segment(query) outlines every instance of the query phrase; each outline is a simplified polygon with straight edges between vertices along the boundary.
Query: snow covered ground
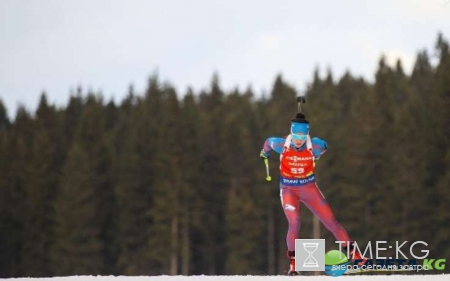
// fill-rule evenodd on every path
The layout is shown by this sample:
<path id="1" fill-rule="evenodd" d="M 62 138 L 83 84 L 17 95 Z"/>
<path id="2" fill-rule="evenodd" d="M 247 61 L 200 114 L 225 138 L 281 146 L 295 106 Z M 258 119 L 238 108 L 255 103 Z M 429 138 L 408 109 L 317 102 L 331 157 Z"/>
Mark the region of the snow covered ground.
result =
<path id="1" fill-rule="evenodd" d="M 25 278 L 5 279 L 3 280 L 20 281 L 90 281 L 198 281 L 261 281 L 265 280 L 274 281 L 278 281 L 287 280 L 291 281 L 295 280 L 308 281 L 313 281 L 332 280 L 336 277 L 326 276 L 147 276 L 138 277 L 112 276 L 72 276 L 70 277 L 38 278 Z M 342 276 L 338 277 L 337 281 L 355 281 L 359 280 L 366 281 L 421 281 L 426 280 L 437 281 L 450 280 L 450 274 L 444 275 L 387 275 L 359 276 Z"/>

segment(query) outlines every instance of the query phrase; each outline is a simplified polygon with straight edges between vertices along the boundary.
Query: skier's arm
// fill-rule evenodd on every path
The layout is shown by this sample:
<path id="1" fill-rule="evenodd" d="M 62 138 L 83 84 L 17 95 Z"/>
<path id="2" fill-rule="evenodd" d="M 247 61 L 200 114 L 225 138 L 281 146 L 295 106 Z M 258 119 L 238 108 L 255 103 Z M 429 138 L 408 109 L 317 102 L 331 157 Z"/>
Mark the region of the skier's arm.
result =
<path id="1" fill-rule="evenodd" d="M 316 137 L 312 139 L 313 151 L 314 155 L 317 161 L 320 157 L 320 156 L 324 154 L 328 148 L 328 146 L 327 142 L 319 138 Z"/>
<path id="2" fill-rule="evenodd" d="M 260 157 L 263 158 L 267 158 L 270 156 L 270 152 L 273 150 L 278 153 L 281 153 L 285 142 L 285 138 L 270 137 L 265 141 L 262 151 L 261 149 Z"/>

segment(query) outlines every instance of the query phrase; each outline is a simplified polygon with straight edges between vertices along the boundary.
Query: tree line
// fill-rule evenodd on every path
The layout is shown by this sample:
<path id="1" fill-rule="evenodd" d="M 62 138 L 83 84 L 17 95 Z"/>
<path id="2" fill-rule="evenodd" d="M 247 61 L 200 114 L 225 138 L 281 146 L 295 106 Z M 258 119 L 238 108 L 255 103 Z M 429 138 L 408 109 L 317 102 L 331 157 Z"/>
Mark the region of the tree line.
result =
<path id="1" fill-rule="evenodd" d="M 270 159 L 272 182 L 265 182 L 265 168 L 258 154 L 267 137 L 288 135 L 290 122 L 297 110 L 296 97 L 300 92 L 278 75 L 268 96 L 257 97 L 251 88 L 226 92 L 221 88 L 218 76 L 214 75 L 209 88 L 196 93 L 189 88 L 181 99 L 172 84 L 161 82 L 155 74 L 149 80 L 145 93 L 138 93 L 130 86 L 127 96 L 119 103 L 105 101 L 100 94 L 79 89 L 64 107 L 53 106 L 43 93 L 35 113 L 20 106 L 13 121 L 9 119 L 5 106 L 0 100 L 0 277 L 85 275 L 234 274 L 283 274 L 287 268 L 285 238 L 287 223 L 280 206 L 277 178 L 278 158 L 274 152 Z M 433 54 L 437 59 L 435 64 L 426 50 L 418 52 L 412 72 L 406 75 L 400 60 L 392 67 L 381 57 L 373 83 L 347 72 L 337 80 L 330 70 L 322 77 L 317 69 L 306 91 L 307 103 L 302 107 L 311 125 L 311 134 L 327 141 L 330 149 L 317 163 L 318 183 L 340 222 L 354 239 L 364 245 L 369 241 L 424 241 L 429 244 L 430 258 L 450 257 L 450 190 L 450 52 L 448 42 L 439 34 Z M 313 217 L 303 205 L 300 238 L 312 238 Z M 327 240 L 327 250 L 334 247 L 334 237 L 322 227 L 321 236 Z"/>

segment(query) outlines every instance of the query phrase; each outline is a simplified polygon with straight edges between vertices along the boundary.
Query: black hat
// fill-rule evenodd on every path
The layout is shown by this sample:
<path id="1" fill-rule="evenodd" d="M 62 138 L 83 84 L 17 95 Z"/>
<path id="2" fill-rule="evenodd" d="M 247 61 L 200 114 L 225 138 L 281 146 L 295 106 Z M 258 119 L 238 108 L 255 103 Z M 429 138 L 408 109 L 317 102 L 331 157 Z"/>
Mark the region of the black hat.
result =
<path id="1" fill-rule="evenodd" d="M 295 117 L 296 118 L 291 119 L 291 122 L 296 123 L 304 123 L 309 124 L 309 122 L 310 121 L 306 120 L 306 116 L 305 115 L 301 113 L 297 113 Z"/>

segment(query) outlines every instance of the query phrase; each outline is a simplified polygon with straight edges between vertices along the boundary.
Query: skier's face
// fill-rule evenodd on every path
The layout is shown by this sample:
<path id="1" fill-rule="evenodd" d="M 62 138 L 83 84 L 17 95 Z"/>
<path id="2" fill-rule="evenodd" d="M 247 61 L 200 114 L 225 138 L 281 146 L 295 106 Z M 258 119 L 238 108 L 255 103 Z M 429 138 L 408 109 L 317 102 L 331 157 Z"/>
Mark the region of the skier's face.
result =
<path id="1" fill-rule="evenodd" d="M 301 140 L 292 140 L 295 146 L 295 147 L 299 148 L 307 141 Z"/>
<path id="2" fill-rule="evenodd" d="M 291 134 L 292 138 L 292 142 L 294 143 L 295 147 L 299 148 L 305 144 L 307 138 L 307 134 L 295 134 L 293 133 Z"/>

